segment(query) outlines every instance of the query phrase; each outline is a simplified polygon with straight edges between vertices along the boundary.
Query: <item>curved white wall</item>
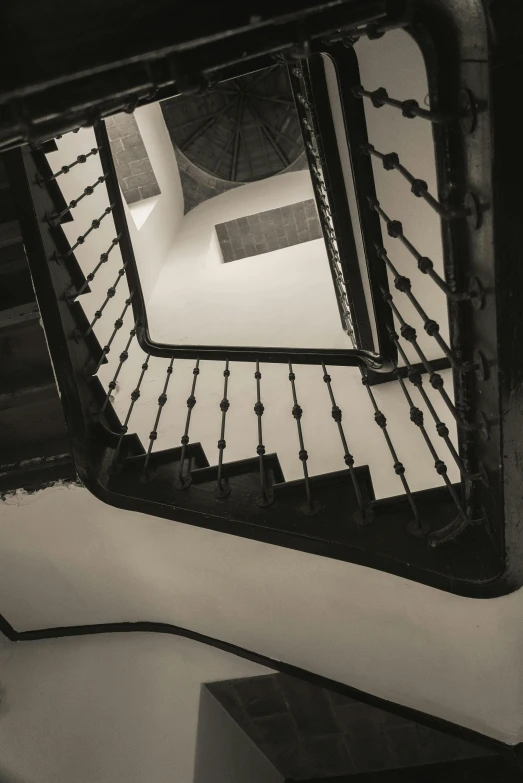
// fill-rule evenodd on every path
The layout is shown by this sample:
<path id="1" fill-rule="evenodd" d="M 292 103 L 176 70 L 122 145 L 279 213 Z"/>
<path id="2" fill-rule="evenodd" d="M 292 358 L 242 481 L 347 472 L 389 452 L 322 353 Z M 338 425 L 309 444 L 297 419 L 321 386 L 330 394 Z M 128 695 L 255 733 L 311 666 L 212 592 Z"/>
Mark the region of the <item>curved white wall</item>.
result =
<path id="1" fill-rule="evenodd" d="M 15 496 L 0 506 L 0 579 L 1 611 L 18 630 L 97 622 L 149 620 L 177 624 L 302 667 L 382 697 L 446 719 L 512 744 L 523 740 L 523 686 L 521 668 L 523 649 L 523 590 L 499 599 L 481 601 L 454 596 L 380 571 L 105 506 L 80 487 L 56 487 L 36 494 Z M 164 639 L 165 655 L 176 654 L 177 640 Z M 15 656 L 33 645 L 16 644 Z M 61 674 L 58 656 L 54 678 L 60 683 Z M 131 643 L 128 637 L 122 637 L 118 650 Z M 135 677 L 140 678 L 140 658 L 136 659 Z M 90 644 L 89 640 L 75 640 L 77 647 Z M 38 683 L 28 686 L 27 700 Z"/>
<path id="2" fill-rule="evenodd" d="M 2 701 L 0 705 L 0 779 L 14 783 L 158 783 L 191 783 L 206 780 L 201 771 L 210 759 L 195 757 L 206 752 L 205 746 L 198 747 L 200 719 L 208 717 L 200 709 L 202 682 L 268 673 L 266 669 L 184 639 L 154 635 L 129 634 L 43 641 L 11 645 L 7 660 L 0 670 Z M 258 759 L 254 747 L 250 763 L 257 762 L 270 774 L 264 780 L 276 783 L 281 779 L 264 759 Z M 214 716 L 223 742 L 229 739 L 219 718 Z M 223 752 L 214 762 L 225 765 L 228 756 Z M 222 770 L 218 769 L 214 781 L 221 780 Z M 231 720 L 224 712 L 224 721 Z"/>

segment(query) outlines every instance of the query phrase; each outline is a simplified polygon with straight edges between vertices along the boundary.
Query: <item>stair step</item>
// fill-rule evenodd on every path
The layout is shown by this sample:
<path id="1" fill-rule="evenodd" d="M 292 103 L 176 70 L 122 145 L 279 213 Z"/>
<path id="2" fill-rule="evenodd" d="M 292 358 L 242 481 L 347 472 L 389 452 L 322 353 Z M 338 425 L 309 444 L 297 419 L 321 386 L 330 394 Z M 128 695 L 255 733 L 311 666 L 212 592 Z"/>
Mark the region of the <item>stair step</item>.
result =
<path id="1" fill-rule="evenodd" d="M 8 309 L 31 302 L 35 302 L 35 295 L 24 247 L 22 241 L 0 248 L 0 310 Z"/>
<path id="2" fill-rule="evenodd" d="M 80 302 L 71 303 L 71 311 L 74 317 L 79 334 L 88 335 L 76 339 L 84 341 L 87 345 L 90 359 L 88 370 L 93 370 L 103 354 L 103 350 L 93 329 L 89 334 L 87 334 L 90 323 L 82 307 Z M 107 356 L 104 356 L 101 363 L 108 364 Z"/>
<path id="3" fill-rule="evenodd" d="M 182 452 L 182 446 L 169 449 L 160 450 L 151 454 L 148 465 L 148 469 L 157 474 L 158 478 L 163 477 L 166 468 L 171 481 L 173 477 L 172 470 L 174 463 L 179 463 Z M 198 466 L 204 470 L 209 464 L 201 443 L 197 442 L 187 444 L 185 458 L 190 461 L 191 466 Z M 141 474 L 145 460 L 145 449 L 141 455 L 130 457 L 125 460 L 125 473 L 137 473 Z"/>
<path id="4" fill-rule="evenodd" d="M 0 410 L 0 465 L 11 465 L 35 458 L 48 457 L 70 453 L 70 444 L 66 428 L 62 404 L 55 387 L 47 386 L 38 393 L 28 394 L 22 393 Z"/>
<path id="5" fill-rule="evenodd" d="M 309 481 L 313 490 L 320 491 L 333 485 L 338 485 L 347 482 L 350 486 L 352 491 L 352 479 L 348 468 L 343 470 L 310 476 Z M 363 496 L 364 500 L 368 502 L 373 501 L 375 496 L 369 467 L 368 465 L 354 467 L 354 472 Z M 305 491 L 305 479 L 298 479 L 288 482 L 275 484 L 273 488 L 275 496 L 279 498 L 292 497 L 298 494 L 303 495 Z"/>
<path id="6" fill-rule="evenodd" d="M 258 456 L 231 462 L 225 462 L 222 467 L 222 477 L 225 479 L 252 474 L 256 474 L 256 486 L 258 486 L 259 480 L 260 465 Z M 264 466 L 271 485 L 281 482 L 284 482 L 284 475 L 276 453 L 271 453 L 264 456 Z M 202 484 L 210 482 L 216 482 L 218 474 L 218 465 L 210 465 L 191 472 L 192 484 Z"/>
<path id="7" fill-rule="evenodd" d="M 53 398 L 57 393 L 57 389 L 54 380 L 53 383 L 33 386 L 27 386 L 20 390 L 4 392 L 0 390 L 0 412 L 6 410 L 32 404 L 40 400 Z"/>
<path id="8" fill-rule="evenodd" d="M 93 397 L 93 401 L 90 412 L 98 419 L 97 415 L 104 404 L 107 393 L 98 377 L 94 375 L 90 380 L 90 387 Z M 121 426 L 122 424 L 109 399 L 103 414 L 103 424 L 119 437 Z"/>
<path id="9" fill-rule="evenodd" d="M 8 188 L 9 186 L 6 169 L 2 155 L 0 155 L 0 188 Z"/>
<path id="10" fill-rule="evenodd" d="M 44 488 L 58 481 L 70 481 L 76 479 L 76 470 L 71 454 L 64 454 L 49 457 L 30 459 L 7 466 L 0 466 L 0 493 L 21 489 L 31 492 Z"/>
<path id="11" fill-rule="evenodd" d="M 54 152 L 58 150 L 58 146 L 54 138 L 44 142 L 40 146 L 40 150 L 44 152 L 46 155 L 50 153 Z"/>
<path id="12" fill-rule="evenodd" d="M 47 190 L 51 197 L 53 202 L 55 212 L 60 213 L 64 211 L 67 207 L 67 202 L 66 202 L 59 184 L 59 181 L 51 179 L 53 171 L 47 159 L 44 150 L 33 151 L 33 159 L 36 165 L 39 174 L 43 179 L 47 180 Z M 61 223 L 71 222 L 73 218 L 71 211 L 67 210 L 61 220 Z"/>
<path id="13" fill-rule="evenodd" d="M 12 220 L 5 222 L 0 222 L 0 249 L 15 244 L 20 243 L 22 239 L 19 222 L 16 220 Z"/>
<path id="14" fill-rule="evenodd" d="M 5 223 L 10 221 L 14 221 L 17 219 L 17 215 L 9 187 L 0 187 L 0 222 Z"/>
<path id="15" fill-rule="evenodd" d="M 39 313 L 35 304 L 0 312 L 0 354 L 2 358 L 2 383 L 1 388 L 3 394 L 20 391 L 28 387 L 38 387 L 50 385 L 54 385 L 54 377 L 44 332 L 39 321 Z"/>

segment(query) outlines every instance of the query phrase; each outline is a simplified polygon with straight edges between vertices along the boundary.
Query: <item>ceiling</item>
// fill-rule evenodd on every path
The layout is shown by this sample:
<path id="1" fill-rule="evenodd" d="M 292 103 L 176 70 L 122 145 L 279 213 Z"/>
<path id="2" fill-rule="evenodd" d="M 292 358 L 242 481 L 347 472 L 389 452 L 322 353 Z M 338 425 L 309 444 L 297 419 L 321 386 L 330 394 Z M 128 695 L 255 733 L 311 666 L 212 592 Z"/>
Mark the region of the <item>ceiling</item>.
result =
<path id="1" fill-rule="evenodd" d="M 180 96 L 163 102 L 162 107 L 173 143 L 189 160 L 201 169 L 219 179 L 231 182 L 246 182 L 259 180 L 282 172 L 294 162 L 303 150 L 302 138 L 286 67 L 275 65 L 266 69 L 215 85 L 202 95 Z"/>

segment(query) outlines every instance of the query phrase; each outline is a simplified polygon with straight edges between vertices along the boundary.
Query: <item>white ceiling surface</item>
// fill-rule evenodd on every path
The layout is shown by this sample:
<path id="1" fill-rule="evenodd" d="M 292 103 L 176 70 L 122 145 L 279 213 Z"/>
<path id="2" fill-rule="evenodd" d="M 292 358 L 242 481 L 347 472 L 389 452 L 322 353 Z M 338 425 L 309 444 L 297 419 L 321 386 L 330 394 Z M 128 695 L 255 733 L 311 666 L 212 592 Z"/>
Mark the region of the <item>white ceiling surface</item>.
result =
<path id="1" fill-rule="evenodd" d="M 523 697 L 521 675 L 523 631 L 523 592 L 485 602 L 457 597 L 379 571 L 105 506 L 80 487 L 58 486 L 33 495 L 19 494 L 0 506 L 0 610 L 18 630 L 65 625 L 147 620 L 176 624 L 282 660 L 386 698 L 469 727 L 513 744 L 523 739 Z M 176 640 L 165 639 L 167 647 Z"/>

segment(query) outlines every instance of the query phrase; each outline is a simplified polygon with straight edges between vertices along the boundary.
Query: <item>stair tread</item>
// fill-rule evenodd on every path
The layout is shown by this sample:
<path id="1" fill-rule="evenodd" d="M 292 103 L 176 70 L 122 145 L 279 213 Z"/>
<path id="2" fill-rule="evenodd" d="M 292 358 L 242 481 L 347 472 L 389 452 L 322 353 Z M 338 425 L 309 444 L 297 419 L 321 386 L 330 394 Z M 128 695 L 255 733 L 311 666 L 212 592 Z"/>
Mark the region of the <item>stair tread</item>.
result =
<path id="1" fill-rule="evenodd" d="M 352 481 L 350 472 L 347 468 L 337 471 L 333 471 L 308 477 L 312 487 L 321 487 L 335 484 L 339 484 Z M 369 465 L 354 466 L 354 472 L 365 496 L 366 500 L 373 501 L 375 497 Z M 273 488 L 274 492 L 279 495 L 290 494 L 297 490 L 301 490 L 305 484 L 304 477 L 287 482 L 275 484 Z"/>
<path id="2" fill-rule="evenodd" d="M 0 353 L 2 357 L 2 374 L 1 387 L 2 393 L 14 392 L 28 387 L 43 386 L 54 383 L 54 377 L 44 332 L 40 324 L 38 312 L 30 307 L 4 311 L 2 320 L 3 325 L 0 329 Z"/>
<path id="3" fill-rule="evenodd" d="M 394 562 L 411 562 L 413 570 L 426 568 L 440 574 L 458 573 L 463 580 L 478 573 L 476 557 L 462 558 L 462 548 L 445 547 L 435 550 L 428 545 L 428 540 L 407 533 L 413 514 L 405 497 L 381 500 L 382 509 L 369 524 L 359 525 L 355 513 L 359 508 L 348 470 L 314 477 L 311 483 L 313 500 L 320 507 L 312 516 L 306 513 L 306 494 L 302 481 L 290 482 L 274 493 L 274 503 L 259 507 L 260 485 L 259 476 L 254 473 L 231 477 L 229 482 L 230 492 L 226 497 L 217 497 L 215 493 L 216 483 L 192 484 L 184 489 L 177 488 L 174 479 L 177 475 L 172 465 L 158 471 L 154 479 L 143 483 L 136 480 L 136 471 L 107 475 L 104 480 L 104 491 L 115 505 L 154 514 L 181 523 L 195 524 L 217 530 L 341 559 L 388 571 Z M 421 505 L 423 520 L 427 522 L 430 530 L 440 529 L 456 517 L 455 507 L 445 487 L 438 487 L 426 493 L 431 500 Z M 485 557 L 489 570 L 497 566 L 497 558 L 490 545 L 489 537 L 481 527 L 474 527 L 465 533 L 466 543 L 480 548 L 479 561 L 483 570 Z M 371 478 L 367 466 L 358 466 L 355 471 L 361 476 Z"/>
<path id="4" fill-rule="evenodd" d="M 0 492 L 6 492 L 18 489 L 24 489 L 28 491 L 35 491 L 61 480 L 74 480 L 76 476 L 76 470 L 72 456 L 68 453 L 48 457 L 28 459 L 8 466 L 0 466 Z"/>
<path id="5" fill-rule="evenodd" d="M 90 323 L 80 302 L 75 302 L 71 304 L 71 312 L 74 316 L 77 328 L 79 333 L 86 336 L 77 338 L 86 342 L 89 346 L 90 366 L 90 370 L 94 369 L 96 365 L 102 356 L 103 350 L 93 328 L 87 335 Z M 102 364 L 108 364 L 107 355 L 103 355 Z"/>
<path id="6" fill-rule="evenodd" d="M 93 395 L 93 403 L 91 407 L 91 412 L 96 415 L 101 409 L 105 402 L 107 392 L 104 388 L 100 380 L 97 376 L 93 376 L 90 380 L 90 388 Z M 107 427 L 111 431 L 119 436 L 122 423 L 109 400 L 105 408 L 103 416 L 103 422 Z"/>
<path id="7" fill-rule="evenodd" d="M 442 490 L 446 491 L 445 486 L 443 485 L 423 490 L 413 491 L 412 494 L 416 502 L 425 505 L 430 504 L 432 500 L 437 499 L 440 495 Z M 409 503 L 406 495 L 397 495 L 384 498 L 375 499 L 373 502 L 373 507 L 382 509 L 393 508 L 401 504 Z M 456 489 L 459 495 L 461 491 L 460 483 L 451 485 Z"/>
<path id="8" fill-rule="evenodd" d="M 0 184 L 0 222 L 5 223 L 11 221 L 16 221 L 17 215 L 9 186 L 3 188 Z"/>
<path id="9" fill-rule="evenodd" d="M 50 399 L 56 397 L 57 393 L 56 383 L 53 380 L 53 383 L 47 384 L 28 386 L 16 391 L 10 392 L 0 392 L 0 411 L 34 404 L 35 401 L 40 401 L 44 399 Z"/>
<path id="10" fill-rule="evenodd" d="M 152 452 L 149 460 L 149 467 L 154 470 L 159 470 L 163 467 L 170 467 L 175 462 L 179 462 L 182 451 L 182 445 L 168 449 L 160 450 Z M 186 451 L 186 458 L 191 458 L 205 470 L 209 464 L 201 443 L 195 442 L 187 444 Z M 145 459 L 145 449 L 143 454 L 127 458 L 125 463 L 126 467 L 133 471 L 137 471 L 141 472 Z"/>
<path id="11" fill-rule="evenodd" d="M 18 220 L 12 220 L 4 222 L 0 222 L 0 248 L 6 247 L 21 242 L 22 238 L 20 227 Z"/>
<path id="12" fill-rule="evenodd" d="M 33 159 L 40 175 L 43 179 L 47 180 L 47 190 L 53 201 L 55 211 L 59 213 L 63 212 L 68 207 L 59 184 L 56 180 L 51 179 L 53 172 L 45 153 L 43 150 L 33 151 Z M 71 222 L 73 219 L 71 212 L 69 209 L 61 220 L 61 223 Z"/>
<path id="13" fill-rule="evenodd" d="M 257 456 L 251 458 L 223 463 L 222 474 L 224 478 L 243 475 L 250 473 L 255 473 L 258 478 L 260 469 L 259 459 Z M 193 484 L 198 484 L 216 480 L 218 471 L 218 465 L 208 465 L 208 466 L 193 470 L 191 473 Z M 275 482 L 284 482 L 284 475 L 276 452 L 264 455 L 264 462 L 266 470 L 272 473 Z"/>
<path id="14" fill-rule="evenodd" d="M 14 404 L 0 410 L 0 430 L 2 434 L 0 442 L 0 465 L 8 465 L 34 458 L 52 456 L 69 452 L 70 448 L 61 401 L 55 388 L 55 395 L 49 394 L 47 389 L 39 398 L 37 394 L 30 404 L 19 406 Z"/>
<path id="15" fill-rule="evenodd" d="M 40 148 L 46 155 L 50 153 L 54 152 L 58 150 L 58 146 L 55 139 L 51 139 L 46 141 L 41 144 Z"/>

